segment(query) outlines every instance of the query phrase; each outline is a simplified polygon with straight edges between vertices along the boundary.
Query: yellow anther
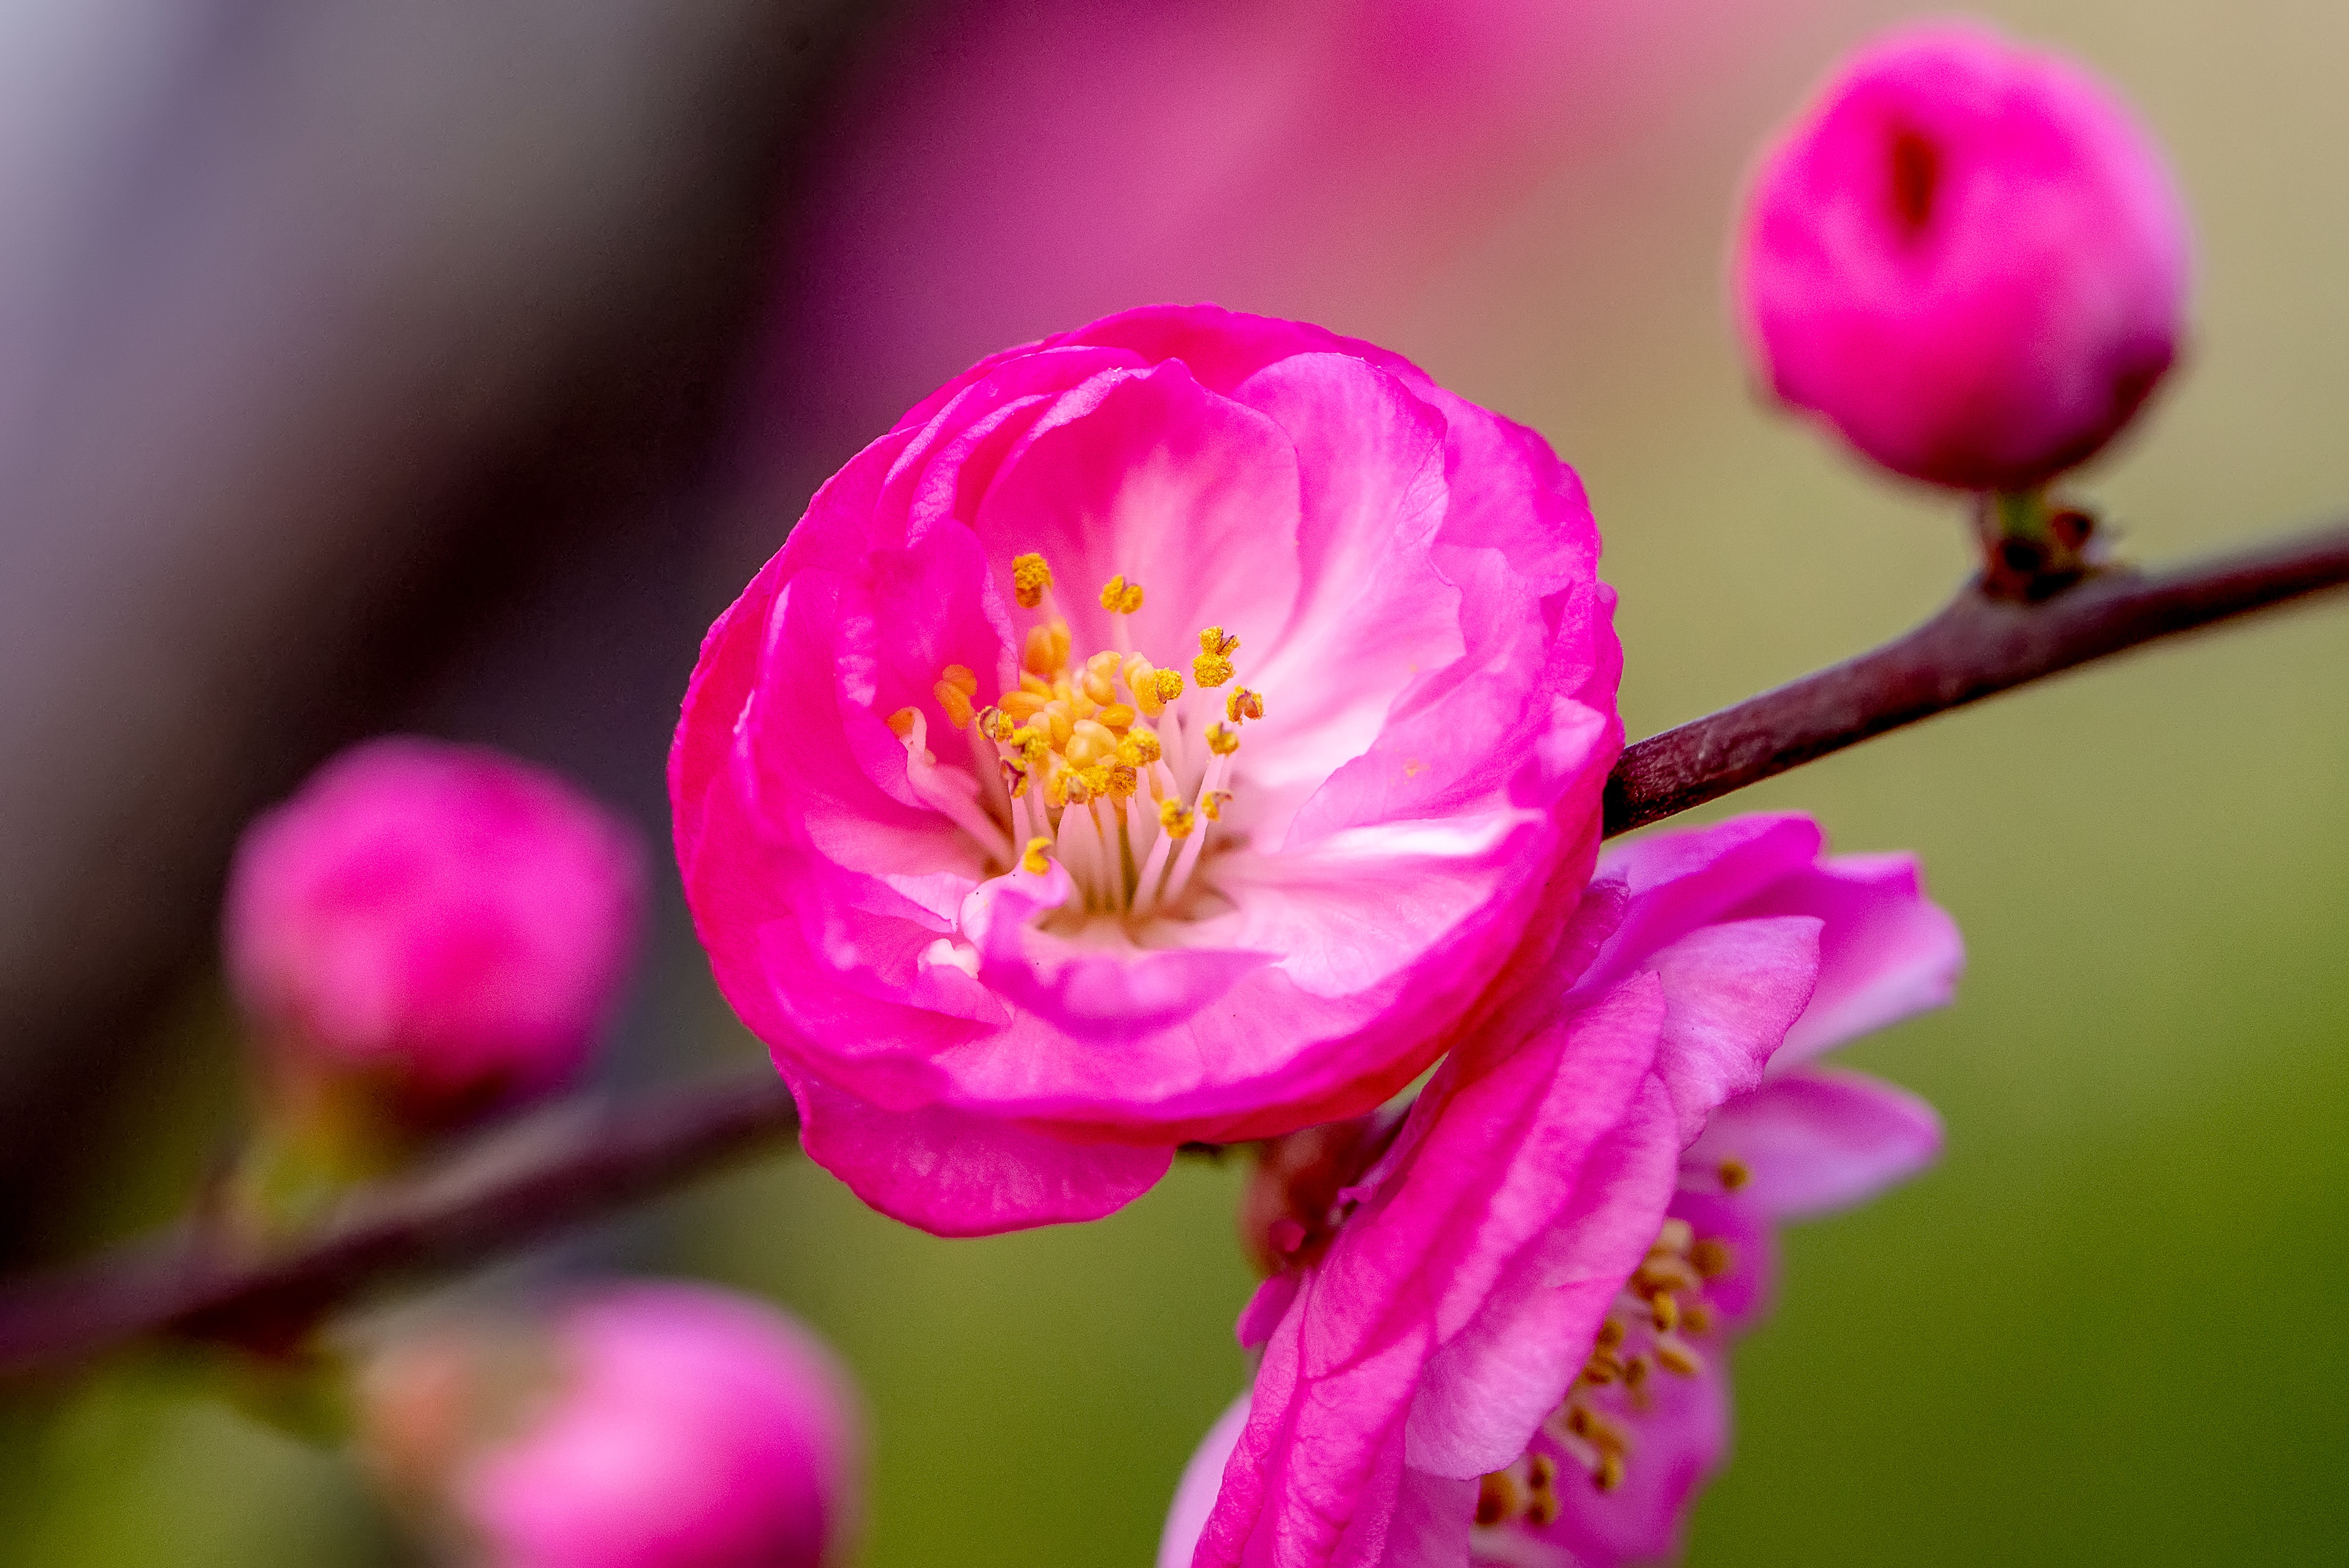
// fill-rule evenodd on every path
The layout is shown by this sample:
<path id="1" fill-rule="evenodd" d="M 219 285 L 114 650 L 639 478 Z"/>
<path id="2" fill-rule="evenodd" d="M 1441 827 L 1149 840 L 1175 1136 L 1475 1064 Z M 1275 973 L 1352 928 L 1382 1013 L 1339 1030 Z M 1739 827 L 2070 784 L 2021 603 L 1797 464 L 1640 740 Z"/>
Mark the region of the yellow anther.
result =
<path id="1" fill-rule="evenodd" d="M 999 745 L 1009 742 L 1015 731 L 1015 722 L 999 707 L 988 706 L 977 712 L 976 720 L 980 734 Z"/>
<path id="2" fill-rule="evenodd" d="M 1048 806 L 1053 809 L 1064 808 L 1069 802 L 1069 786 L 1071 777 L 1066 770 L 1055 769 L 1048 774 L 1045 786 L 1045 797 Z"/>
<path id="3" fill-rule="evenodd" d="M 890 730 L 901 739 L 909 739 L 913 733 L 916 717 L 916 710 L 911 707 L 904 707 L 888 716 L 885 721 Z"/>
<path id="4" fill-rule="evenodd" d="M 1239 748 L 1239 737 L 1237 730 L 1225 724 L 1217 723 L 1207 731 L 1206 739 L 1211 751 L 1219 756 L 1229 756 Z"/>
<path id="5" fill-rule="evenodd" d="M 1645 1294 L 1661 1292 L 1678 1293 L 1701 1289 L 1702 1276 L 1687 1260 L 1671 1254 L 1658 1254 L 1651 1253 L 1633 1275 L 1634 1288 Z"/>
<path id="6" fill-rule="evenodd" d="M 1143 591 L 1140 583 L 1128 583 L 1121 574 L 1112 577 L 1101 591 L 1100 601 L 1102 608 L 1113 614 L 1130 614 L 1138 611 L 1143 603 Z"/>
<path id="7" fill-rule="evenodd" d="M 1043 874 L 1048 868 L 1048 851 L 1052 848 L 1053 840 L 1045 836 L 1035 836 L 1028 841 L 1021 858 L 1021 868 L 1031 874 Z"/>
<path id="8" fill-rule="evenodd" d="M 1050 755 L 1052 746 L 1049 724 L 1031 722 L 1014 735 L 1024 764 L 1031 769 L 1040 769 L 1045 767 Z"/>
<path id="9" fill-rule="evenodd" d="M 1094 763 L 1081 769 L 1080 774 L 1087 791 L 1086 799 L 1099 799 L 1110 795 L 1112 779 L 1112 769 L 1105 764 Z"/>
<path id="10" fill-rule="evenodd" d="M 1159 815 L 1161 825 L 1170 838 L 1178 841 L 1187 838 L 1195 825 L 1194 813 L 1178 799 L 1165 799 L 1159 803 Z"/>
<path id="11" fill-rule="evenodd" d="M 1490 1528 L 1512 1522 L 1519 1515 L 1521 1504 L 1516 1483 L 1506 1471 L 1495 1471 L 1481 1478 L 1474 1518 L 1475 1525 Z"/>
<path id="12" fill-rule="evenodd" d="M 1024 723 L 1044 709 L 1051 698 L 1022 689 L 1007 695 L 1003 700 L 1003 711 L 1010 721 Z"/>
<path id="13" fill-rule="evenodd" d="M 1091 799 L 1092 792 L 1086 776 L 1087 769 L 1070 769 L 1055 777 L 1063 792 L 1062 804 L 1079 806 L 1087 804 Z"/>
<path id="14" fill-rule="evenodd" d="M 1024 641 L 1022 664 L 1025 670 L 1040 676 L 1048 678 L 1061 669 L 1062 663 L 1050 628 L 1043 625 L 1030 627 Z"/>
<path id="15" fill-rule="evenodd" d="M 1741 1160 L 1732 1155 L 1719 1161 L 1716 1171 L 1719 1181 L 1725 1191 L 1735 1191 L 1746 1185 L 1752 1179 L 1751 1169 Z"/>
<path id="16" fill-rule="evenodd" d="M 1071 656 L 1072 644 L 1071 629 L 1065 620 L 1055 618 L 1047 627 L 1051 637 L 1055 669 L 1065 667 Z"/>
<path id="17" fill-rule="evenodd" d="M 1657 1362 L 1677 1376 L 1692 1378 L 1702 1375 L 1705 1369 L 1704 1360 L 1694 1349 L 1677 1338 L 1661 1335 L 1655 1342 L 1654 1352 Z"/>
<path id="18" fill-rule="evenodd" d="M 1622 1364 L 1610 1351 L 1599 1350 L 1593 1353 L 1587 1360 L 1581 1374 L 1583 1379 L 1595 1386 L 1605 1386 L 1617 1380 L 1622 1374 Z"/>
<path id="19" fill-rule="evenodd" d="M 1120 747 L 1121 758 L 1139 767 L 1154 764 L 1163 757 L 1163 746 L 1155 733 L 1145 727 L 1135 727 L 1126 732 Z M 1104 714 L 1102 722 L 1109 723 L 1108 717 Z"/>
<path id="20" fill-rule="evenodd" d="M 1015 595 L 1019 603 L 1025 608 L 1036 608 L 1041 602 L 1043 595 L 1052 585 L 1052 573 L 1044 557 L 1040 553 L 1031 552 L 1015 557 L 1013 562 Z"/>
<path id="21" fill-rule="evenodd" d="M 1147 694 L 1137 690 L 1137 697 L 1142 700 L 1144 713 L 1154 716 L 1182 695 L 1185 681 L 1179 671 L 1161 669 L 1152 672 L 1149 684 L 1151 688 Z"/>
<path id="22" fill-rule="evenodd" d="M 1232 678 L 1236 669 L 1229 660 L 1217 655 L 1202 654 L 1193 660 L 1193 675 L 1198 686 L 1205 689 L 1218 687 Z"/>
<path id="23" fill-rule="evenodd" d="M 1624 1379 L 1627 1387 L 1635 1391 L 1641 1387 L 1652 1369 L 1652 1363 L 1648 1356 L 1643 1353 L 1630 1357 L 1624 1364 Z"/>
<path id="24" fill-rule="evenodd" d="M 1234 796 L 1234 792 L 1226 789 L 1206 791 L 1201 798 L 1201 809 L 1210 821 L 1220 820 L 1223 808 Z"/>
<path id="25" fill-rule="evenodd" d="M 1019 682 L 1019 691 L 1049 700 L 1054 694 L 1051 683 L 1032 672 L 1028 672 L 1021 675 Z"/>
<path id="26" fill-rule="evenodd" d="M 1096 717 L 1102 725 L 1114 731 L 1123 732 L 1130 728 L 1139 717 L 1133 707 L 1123 703 L 1110 703 L 1100 710 Z"/>
<path id="27" fill-rule="evenodd" d="M 959 690 L 966 697 L 975 697 L 978 688 L 978 677 L 968 667 L 957 664 L 946 666 L 941 672 L 940 680 L 945 684 Z"/>
<path id="28" fill-rule="evenodd" d="M 1680 1316 L 1678 1302 L 1671 1293 L 1660 1291 L 1650 1298 L 1650 1305 L 1656 1327 L 1660 1333 L 1669 1333 L 1678 1326 Z"/>
<path id="29" fill-rule="evenodd" d="M 1624 1476 L 1624 1460 L 1617 1452 L 1608 1451 L 1600 1454 L 1593 1473 L 1593 1482 L 1601 1493 L 1610 1493 L 1620 1486 Z"/>
<path id="30" fill-rule="evenodd" d="M 1236 724 L 1247 720 L 1260 720 L 1264 716 L 1264 705 L 1261 694 L 1241 686 L 1227 695 L 1226 705 L 1227 719 Z"/>
<path id="31" fill-rule="evenodd" d="M 1627 1326 L 1621 1319 L 1609 1316 L 1602 1324 L 1596 1336 L 1596 1344 L 1599 1348 L 1609 1350 L 1621 1344 L 1627 1332 Z"/>
<path id="32" fill-rule="evenodd" d="M 1554 1523 L 1561 1511 L 1562 1504 L 1554 1491 L 1547 1488 L 1535 1489 L 1526 1504 L 1524 1518 L 1528 1525 L 1537 1529 L 1546 1528 Z"/>
<path id="33" fill-rule="evenodd" d="M 1596 1410 L 1586 1405 L 1576 1403 L 1568 1408 L 1567 1424 L 1568 1430 L 1603 1450 L 1620 1452 L 1630 1447 L 1629 1434 L 1621 1428 Z"/>
<path id="34" fill-rule="evenodd" d="M 1664 1253 L 1679 1255 L 1687 1253 L 1694 1239 L 1692 1228 L 1688 1221 L 1675 1217 L 1666 1219 L 1661 1227 L 1656 1241 L 1650 1249 L 1651 1257 Z"/>
<path id="35" fill-rule="evenodd" d="M 934 687 L 934 693 L 952 727 L 959 731 L 968 728 L 975 716 L 969 696 L 961 688 L 942 678 Z"/>
<path id="36" fill-rule="evenodd" d="M 1038 721 L 1049 726 L 1052 745 L 1056 748 L 1065 748 L 1072 737 L 1075 717 L 1067 704 L 1056 699 L 1045 707 L 1038 716 Z"/>
<path id="37" fill-rule="evenodd" d="M 1116 689 L 1113 680 L 1098 675 L 1089 674 L 1083 678 L 1081 689 L 1095 705 L 1105 707 L 1115 702 Z"/>
<path id="38" fill-rule="evenodd" d="M 1006 759 L 999 762 L 1002 778 L 1009 793 L 1013 799 L 1022 799 L 1026 795 L 1030 781 L 1030 771 L 1024 767 Z"/>
<path id="39" fill-rule="evenodd" d="M 1710 1309 L 1702 1301 L 1690 1303 L 1683 1308 L 1682 1321 L 1686 1331 L 1696 1336 L 1709 1333 L 1712 1326 L 1712 1315 Z"/>
<path id="40" fill-rule="evenodd" d="M 1101 755 L 1114 753 L 1119 738 L 1112 730 L 1094 718 L 1080 718 L 1074 721 L 1072 727 L 1075 737 L 1087 740 Z"/>
<path id="41" fill-rule="evenodd" d="M 1221 626 L 1208 626 L 1197 634 L 1201 653 L 1226 658 L 1240 647 L 1240 639 L 1235 634 L 1226 634 Z"/>
<path id="42" fill-rule="evenodd" d="M 1107 767 L 1108 780 L 1107 794 L 1121 799 L 1133 797 L 1139 789 L 1139 777 L 1136 768 L 1121 760 Z"/>
<path id="43" fill-rule="evenodd" d="M 1527 1455 L 1529 1485 L 1537 1491 L 1545 1491 L 1553 1489 L 1557 1473 L 1556 1462 L 1545 1454 Z"/>
<path id="44" fill-rule="evenodd" d="M 1728 1243 L 1716 1238 L 1706 1238 L 1693 1243 L 1690 1251 L 1690 1260 L 1702 1276 L 1707 1279 L 1718 1278 L 1731 1272 L 1734 1265 L 1734 1252 Z"/>

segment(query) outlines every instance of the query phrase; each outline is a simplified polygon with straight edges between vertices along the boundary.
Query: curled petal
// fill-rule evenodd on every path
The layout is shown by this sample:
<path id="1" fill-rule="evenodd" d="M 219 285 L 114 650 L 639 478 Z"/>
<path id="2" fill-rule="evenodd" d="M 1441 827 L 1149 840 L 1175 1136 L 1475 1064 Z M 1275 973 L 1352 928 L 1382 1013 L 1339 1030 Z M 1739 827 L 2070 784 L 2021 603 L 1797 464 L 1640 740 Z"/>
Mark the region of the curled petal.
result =
<path id="1" fill-rule="evenodd" d="M 1778 1221 L 1809 1217 L 1858 1203 L 1924 1170 L 1940 1154 L 1942 1124 L 1931 1107 L 1915 1096 L 1866 1075 L 1837 1069 L 1808 1068 L 1772 1081 L 1723 1107 L 1686 1157 L 1692 1169 L 1707 1169 L 1733 1155 L 1752 1174 L 1738 1196 Z"/>

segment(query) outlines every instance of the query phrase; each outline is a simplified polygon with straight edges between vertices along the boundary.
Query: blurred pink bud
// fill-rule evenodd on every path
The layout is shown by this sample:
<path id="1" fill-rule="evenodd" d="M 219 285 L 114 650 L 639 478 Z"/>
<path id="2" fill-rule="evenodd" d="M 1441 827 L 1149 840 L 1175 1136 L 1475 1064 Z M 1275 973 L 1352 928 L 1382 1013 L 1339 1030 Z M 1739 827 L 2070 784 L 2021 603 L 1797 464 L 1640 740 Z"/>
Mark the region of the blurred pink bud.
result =
<path id="1" fill-rule="evenodd" d="M 1971 490 L 2026 490 L 2092 456 L 2129 420 L 2172 364 L 2181 335 L 2192 244 L 2183 203 L 2157 145 L 2114 92 L 2078 66 L 1970 24 L 1931 23 L 1896 29 L 1855 55 L 1759 166 L 1736 249 L 1734 289 L 1750 348 L 1781 398 L 1821 416 L 1876 462 L 1921 480 Z"/>
<path id="2" fill-rule="evenodd" d="M 838 1560 L 854 1522 L 862 1431 L 853 1386 L 831 1352 L 797 1321 L 761 1302 L 684 1283 L 613 1285 L 577 1298 L 541 1324 L 475 1323 L 418 1336 L 378 1357 L 362 1385 L 362 1446 L 374 1473 L 453 1536 L 464 1560 L 492 1568 L 810 1568 Z"/>
<path id="3" fill-rule="evenodd" d="M 487 750 L 408 738 L 363 744 L 328 763 L 292 799 L 248 828 L 232 870 L 225 914 L 225 951 L 233 986 L 267 1044 L 280 1094 L 295 1097 L 295 1114 L 357 1098 L 399 1127 L 423 1131 L 453 1125 L 494 1106 L 561 1085 L 581 1068 L 618 994 L 632 955 L 642 895 L 642 853 L 629 828 L 557 779 Z"/>

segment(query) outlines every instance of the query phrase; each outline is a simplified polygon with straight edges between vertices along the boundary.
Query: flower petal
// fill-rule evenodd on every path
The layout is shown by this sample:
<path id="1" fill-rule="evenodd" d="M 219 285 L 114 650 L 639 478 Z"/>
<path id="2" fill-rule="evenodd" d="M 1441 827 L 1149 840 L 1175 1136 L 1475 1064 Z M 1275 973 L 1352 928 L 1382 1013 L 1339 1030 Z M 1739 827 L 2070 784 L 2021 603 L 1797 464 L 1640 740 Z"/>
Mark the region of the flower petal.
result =
<path id="1" fill-rule="evenodd" d="M 1819 988 L 1772 1065 L 1782 1071 L 1858 1037 L 1950 1002 L 1964 964 L 1963 942 L 1953 919 L 1925 896 L 1918 861 L 1908 854 L 1837 856 L 1781 882 L 1739 911 L 1744 914 L 1795 913 L 1815 915 L 1823 921 Z"/>
<path id="2" fill-rule="evenodd" d="M 905 1222 L 940 1236 L 980 1235 L 1027 1226 L 1095 1219 L 1118 1209 L 1162 1179 L 1172 1161 L 1172 1149 L 1076 1143 L 999 1117 L 969 1115 L 938 1104 L 906 1112 L 887 1112 L 799 1074 L 790 1079 L 802 1116 L 802 1144 L 810 1158 L 846 1183 L 870 1206 Z"/>
<path id="3" fill-rule="evenodd" d="M 1940 1119 L 1924 1100 L 1879 1080 L 1851 1071 L 1811 1068 L 1775 1079 L 1723 1107 L 1687 1156 L 1690 1166 L 1710 1168 L 1732 1155 L 1745 1164 L 1752 1177 L 1737 1196 L 1777 1220 L 1802 1218 L 1851 1206 L 1921 1171 L 1939 1155 L 1942 1139 Z"/>

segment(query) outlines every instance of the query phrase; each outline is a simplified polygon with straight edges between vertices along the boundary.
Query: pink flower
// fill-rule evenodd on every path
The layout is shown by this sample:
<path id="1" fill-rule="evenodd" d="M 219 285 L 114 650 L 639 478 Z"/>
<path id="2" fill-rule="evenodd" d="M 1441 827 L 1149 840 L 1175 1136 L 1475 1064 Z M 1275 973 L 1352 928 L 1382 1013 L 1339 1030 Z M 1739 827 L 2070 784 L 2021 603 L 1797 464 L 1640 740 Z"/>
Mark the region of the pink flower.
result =
<path id="1" fill-rule="evenodd" d="M 240 1001 L 264 1034 L 277 1070 L 295 1094 L 361 1096 L 409 1127 L 434 1129 L 567 1081 L 582 1066 L 627 975 L 642 898 L 641 852 L 630 829 L 555 778 L 487 750 L 409 738 L 368 742 L 330 761 L 292 799 L 249 827 L 232 867 L 224 919 L 227 965 Z"/>
<path id="2" fill-rule="evenodd" d="M 841 1559 L 855 1517 L 861 1442 L 854 1392 L 830 1351 L 795 1321 L 761 1303 L 706 1287 L 674 1283 L 608 1286 L 574 1300 L 545 1322 L 473 1323 L 398 1344 L 370 1368 L 363 1386 L 363 1449 L 375 1472 L 485 1568 L 811 1568 Z"/>
<path id="3" fill-rule="evenodd" d="M 1961 960 L 1955 928 L 1922 894 L 1912 861 L 1885 855 L 1822 860 L 1819 830 L 1804 817 L 1757 817 L 1640 841 L 1608 858 L 1550 966 L 1554 983 L 1467 1037 L 1430 1082 L 1377 1164 L 1344 1192 L 1326 1251 L 1267 1281 L 1240 1320 L 1242 1341 L 1264 1348 L 1247 1410 L 1218 1428 L 1229 1457 L 1195 1459 L 1171 1519 L 1161 1563 L 1457 1565 L 1475 1555 L 1516 1563 L 1618 1563 L 1670 1551 L 1687 1496 L 1717 1459 L 1726 1431 L 1718 1343 L 1760 1308 L 1770 1220 L 1853 1201 L 1919 1168 L 1939 1146 L 1931 1111 L 1897 1090 L 1804 1064 L 1841 1039 L 1946 999 Z"/>
<path id="4" fill-rule="evenodd" d="M 1781 398 L 1822 416 L 1869 458 L 1905 476 L 1963 489 L 2026 490 L 2093 455 L 2130 419 L 2176 357 L 2190 272 L 2190 236 L 2182 201 L 2157 145 L 2110 88 L 2060 56 L 2024 49 L 1974 24 L 1929 23 L 1898 28 L 1857 54 L 1763 161 L 1752 186 L 1734 263 L 1736 293 L 1749 346 Z"/>
<path id="5" fill-rule="evenodd" d="M 1367 1109 L 1411 1081 L 1518 953 L 1554 940 L 1596 857 L 1599 789 L 1619 745 L 1611 594 L 1594 577 L 1599 541 L 1578 480 L 1538 437 L 1455 397 L 1395 355 L 1304 325 L 1201 307 L 1141 309 L 984 362 L 933 395 L 822 488 L 787 543 L 709 634 L 670 759 L 678 853 L 689 901 L 721 986 L 799 1096 L 808 1151 L 881 1210 L 939 1233 L 975 1233 L 1105 1214 L 1154 1183 L 1183 1140 L 1258 1138 Z"/>

